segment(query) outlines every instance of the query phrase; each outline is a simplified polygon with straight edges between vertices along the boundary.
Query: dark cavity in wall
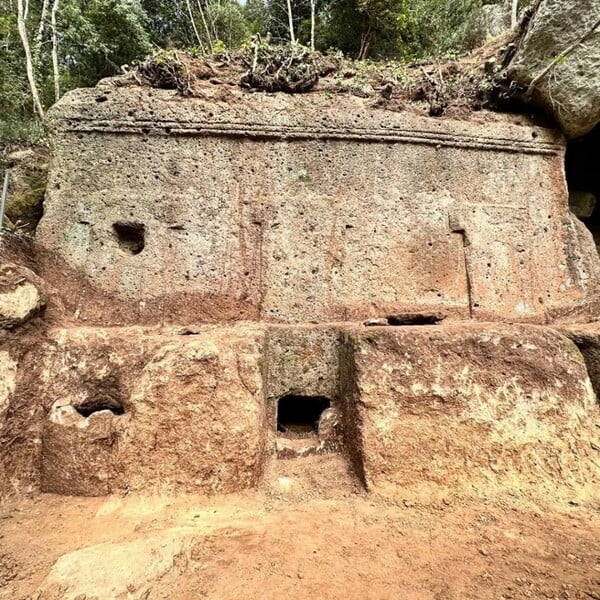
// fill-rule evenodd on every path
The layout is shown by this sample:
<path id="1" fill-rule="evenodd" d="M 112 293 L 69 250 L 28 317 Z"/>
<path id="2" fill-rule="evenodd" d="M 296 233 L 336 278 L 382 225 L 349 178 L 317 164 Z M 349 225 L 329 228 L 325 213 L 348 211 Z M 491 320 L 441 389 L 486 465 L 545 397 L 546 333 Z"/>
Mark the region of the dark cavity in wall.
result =
<path id="1" fill-rule="evenodd" d="M 90 398 L 73 407 L 77 412 L 84 417 L 88 417 L 93 413 L 107 410 L 116 415 L 120 415 L 124 414 L 124 409 L 121 403 L 116 399 L 108 397 L 98 397 L 94 398 Z"/>
<path id="2" fill-rule="evenodd" d="M 600 206 L 598 201 L 600 197 L 600 125 L 586 135 L 568 142 L 565 162 L 566 174 L 569 191 L 569 203 L 571 211 L 584 223 L 593 235 L 597 248 L 600 248 Z"/>
<path id="3" fill-rule="evenodd" d="M 302 436 L 316 434 L 318 427 L 318 423 L 323 411 L 331 406 L 331 400 L 322 396 L 312 396 L 288 395 L 283 397 L 278 401 L 277 408 L 277 431 L 280 433 Z"/>
<path id="4" fill-rule="evenodd" d="M 117 239 L 120 249 L 128 254 L 137 255 L 145 248 L 145 227 L 143 223 L 125 222 L 119 222 L 112 225 Z"/>

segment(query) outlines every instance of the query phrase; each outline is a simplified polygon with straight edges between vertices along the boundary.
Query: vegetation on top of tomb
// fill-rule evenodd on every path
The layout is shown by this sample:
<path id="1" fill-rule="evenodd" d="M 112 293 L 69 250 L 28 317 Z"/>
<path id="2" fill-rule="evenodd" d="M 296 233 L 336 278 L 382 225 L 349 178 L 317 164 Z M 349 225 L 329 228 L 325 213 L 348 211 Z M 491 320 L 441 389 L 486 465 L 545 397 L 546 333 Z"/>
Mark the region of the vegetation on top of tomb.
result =
<path id="1" fill-rule="evenodd" d="M 203 85 L 235 85 L 253 91 L 300 93 L 349 94 L 372 100 L 372 106 L 386 110 L 407 111 L 434 116 L 463 117 L 466 113 L 497 107 L 499 103 L 498 78 L 503 62 L 513 49 L 512 35 L 508 33 L 467 56 L 409 63 L 391 60 L 383 61 L 357 60 L 345 58 L 341 52 L 324 54 L 297 44 L 277 45 L 256 35 L 250 44 L 238 51 L 219 53 L 201 57 L 178 51 L 166 52 L 160 51 L 142 62 L 138 68 L 120 77 L 120 85 L 148 85 L 152 87 L 177 90 L 184 95 L 203 97 Z"/>
<path id="2" fill-rule="evenodd" d="M 240 80 L 241 84 L 250 88 L 273 92 L 281 91 L 289 93 L 294 93 L 310 91 L 318 81 L 321 61 L 319 55 L 315 52 L 298 44 L 292 44 L 276 47 L 261 42 L 260 37 L 256 35 L 251 46 L 240 55 L 247 68 Z"/>
<path id="3" fill-rule="evenodd" d="M 0 143 L 22 139 L 39 140 L 41 129 L 38 124 L 44 111 L 67 90 L 93 85 L 101 78 L 120 74 L 141 62 L 139 73 L 164 85 L 174 84 L 183 93 L 189 93 L 184 85 L 187 57 L 239 56 L 245 83 L 252 88 L 273 90 L 304 91 L 317 85 L 317 72 L 306 49 L 344 58 L 344 67 L 334 79 L 337 88 L 367 89 L 375 61 L 383 61 L 382 72 L 411 73 L 408 63 L 443 56 L 453 56 L 473 49 L 485 40 L 489 25 L 481 15 L 508 9 L 512 3 L 522 12 L 531 0 L 248 0 L 241 2 L 232 0 L 0 0 Z M 281 51 L 281 65 L 273 54 L 263 55 L 264 49 L 290 42 L 297 43 Z M 252 54 L 250 67 L 242 58 L 256 49 L 252 41 L 256 35 L 268 42 L 259 47 L 255 63 Z M 450 76 L 434 86 L 432 82 L 424 86 L 451 88 L 458 82 Z M 161 62 L 159 49 L 178 60 Z M 156 52 L 149 62 L 144 60 L 151 52 Z M 349 71 L 357 71 L 355 76 L 343 75 Z"/>

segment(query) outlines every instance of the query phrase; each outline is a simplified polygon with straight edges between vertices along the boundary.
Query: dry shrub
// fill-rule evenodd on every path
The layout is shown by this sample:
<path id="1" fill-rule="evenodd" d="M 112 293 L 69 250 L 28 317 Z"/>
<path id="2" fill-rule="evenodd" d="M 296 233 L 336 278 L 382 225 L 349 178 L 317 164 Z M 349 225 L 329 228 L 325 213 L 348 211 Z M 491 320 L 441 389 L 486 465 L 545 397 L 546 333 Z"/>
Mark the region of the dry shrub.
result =
<path id="1" fill-rule="evenodd" d="M 241 78 L 242 85 L 254 89 L 275 92 L 297 93 L 310 91 L 318 81 L 320 66 L 317 54 L 298 44 L 279 46 L 271 45 L 267 42 L 262 42 L 259 38 L 255 38 L 242 57 L 249 70 Z"/>

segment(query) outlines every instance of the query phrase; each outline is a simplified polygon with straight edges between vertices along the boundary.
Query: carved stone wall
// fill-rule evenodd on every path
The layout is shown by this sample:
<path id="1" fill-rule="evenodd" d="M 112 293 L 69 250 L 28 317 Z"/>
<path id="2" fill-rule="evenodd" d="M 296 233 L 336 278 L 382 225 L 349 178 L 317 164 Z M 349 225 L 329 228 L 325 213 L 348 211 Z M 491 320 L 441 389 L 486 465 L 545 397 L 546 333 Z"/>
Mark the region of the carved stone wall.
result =
<path id="1" fill-rule="evenodd" d="M 410 309 L 437 310 L 461 318 L 544 322 L 575 307 L 593 314 L 591 272 L 599 268 L 592 240 L 577 234 L 568 211 L 563 168 L 564 141 L 553 131 L 505 122 L 473 122 L 430 119 L 373 108 L 365 99 L 347 97 L 267 95 L 216 91 L 202 99 L 181 98 L 168 91 L 106 85 L 90 90 L 77 90 L 66 95 L 51 112 L 54 151 L 48 193 L 37 239 L 86 273 L 96 286 L 119 296 L 144 302 L 183 294 L 199 307 L 207 301 L 252 308 L 261 320 L 288 322 L 355 320 Z"/>
<path id="2" fill-rule="evenodd" d="M 178 328 L 75 328 L 50 330 L 47 343 L 37 345 L 34 356 L 0 351 L 4 387 L 0 390 L 0 496 L 39 490 L 68 495 L 102 495 L 127 492 L 169 492 L 224 493 L 260 486 L 267 461 L 276 455 L 276 401 L 285 395 L 326 396 L 338 407 L 344 437 L 342 450 L 367 488 L 390 496 L 423 490 L 443 494 L 453 489 L 476 495 L 498 489 L 541 496 L 550 488 L 554 493 L 595 495 L 600 476 L 597 456 L 599 408 L 586 368 L 600 339 L 598 328 L 586 330 L 585 359 L 571 340 L 552 329 L 538 326 L 469 323 L 419 327 L 367 327 L 350 323 L 335 325 L 291 326 L 276 325 L 200 326 L 193 335 Z M 590 370 L 597 385 L 597 369 Z"/>

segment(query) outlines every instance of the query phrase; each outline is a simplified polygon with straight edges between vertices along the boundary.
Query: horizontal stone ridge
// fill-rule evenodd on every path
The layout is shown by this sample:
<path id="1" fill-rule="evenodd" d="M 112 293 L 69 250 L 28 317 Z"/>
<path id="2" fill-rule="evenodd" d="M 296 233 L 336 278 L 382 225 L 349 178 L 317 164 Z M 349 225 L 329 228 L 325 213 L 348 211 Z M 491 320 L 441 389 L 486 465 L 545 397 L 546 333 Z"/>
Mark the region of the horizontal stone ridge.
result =
<path id="1" fill-rule="evenodd" d="M 63 119 L 62 129 L 68 131 L 89 132 L 124 133 L 160 135 L 223 136 L 274 139 L 295 139 L 304 140 L 309 139 L 362 141 L 378 143 L 400 142 L 470 149 L 500 151 L 531 154 L 556 155 L 563 151 L 564 145 L 549 141 L 534 139 L 528 141 L 508 138 L 445 132 L 436 130 L 390 127 L 369 128 L 359 127 L 326 127 L 295 125 L 273 125 L 265 123 L 193 121 L 152 120 L 101 120 L 79 117 Z"/>
<path id="2" fill-rule="evenodd" d="M 399 143 L 540 155 L 562 155 L 565 141 L 559 132 L 539 126 L 524 117 L 518 119 L 484 112 L 470 119 L 439 118 L 381 109 L 361 98 L 339 95 L 334 99 L 319 93 L 300 95 L 248 93 L 234 88 L 224 91 L 208 87 L 201 98 L 182 98 L 172 91 L 139 87 L 117 87 L 108 82 L 95 88 L 74 90 L 65 95 L 47 114 L 49 129 L 61 132 L 86 132 L 218 137 L 276 140 L 325 140 L 376 143 Z"/>

